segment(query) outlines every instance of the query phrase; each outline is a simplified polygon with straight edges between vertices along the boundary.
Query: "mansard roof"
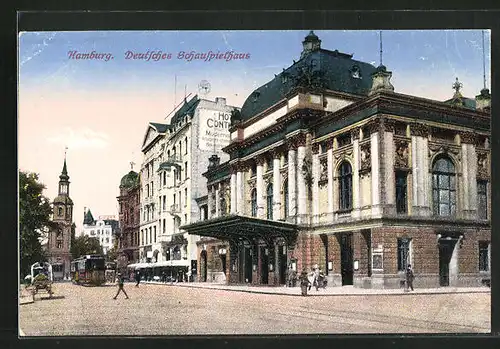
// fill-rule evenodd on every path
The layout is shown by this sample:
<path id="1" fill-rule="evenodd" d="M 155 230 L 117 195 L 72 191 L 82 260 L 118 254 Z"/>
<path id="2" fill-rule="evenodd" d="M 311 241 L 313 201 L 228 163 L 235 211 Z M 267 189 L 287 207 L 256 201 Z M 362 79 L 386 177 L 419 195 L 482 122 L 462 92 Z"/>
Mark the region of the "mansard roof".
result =
<path id="1" fill-rule="evenodd" d="M 258 88 L 246 99 L 241 110 L 241 120 L 246 120 L 262 112 L 277 103 L 293 90 L 300 86 L 304 87 L 326 89 L 361 96 L 367 96 L 372 86 L 372 74 L 376 71 L 376 67 L 368 63 L 352 59 L 352 55 L 339 52 L 338 50 L 332 51 L 324 49 L 320 49 L 309 53 L 286 69 L 269 82 Z"/>

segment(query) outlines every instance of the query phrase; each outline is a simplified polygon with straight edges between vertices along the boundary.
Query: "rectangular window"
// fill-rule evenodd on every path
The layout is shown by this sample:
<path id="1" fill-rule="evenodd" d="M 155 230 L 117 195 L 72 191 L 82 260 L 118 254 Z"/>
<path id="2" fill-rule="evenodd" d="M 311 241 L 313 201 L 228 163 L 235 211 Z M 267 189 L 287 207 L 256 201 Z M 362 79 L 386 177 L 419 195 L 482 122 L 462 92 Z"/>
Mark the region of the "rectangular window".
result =
<path id="1" fill-rule="evenodd" d="M 167 210 L 166 209 L 166 195 L 164 195 L 163 198 L 163 211 Z"/>
<path id="2" fill-rule="evenodd" d="M 184 191 L 185 196 L 185 200 L 184 205 L 187 206 L 188 198 L 188 190 L 186 187 Z"/>
<path id="3" fill-rule="evenodd" d="M 173 194 L 173 203 L 175 206 L 176 202 L 176 194 Z"/>
<path id="4" fill-rule="evenodd" d="M 490 245 L 488 241 L 479 241 L 479 271 L 485 271 L 483 272 L 489 271 L 489 258 L 489 245 Z"/>
<path id="5" fill-rule="evenodd" d="M 58 240 L 60 241 L 57 241 L 57 248 L 60 249 L 62 248 L 62 241 Z"/>
<path id="6" fill-rule="evenodd" d="M 347 145 L 351 144 L 351 135 L 350 133 L 346 133 L 337 137 L 337 142 L 338 148 L 340 148 Z"/>
<path id="7" fill-rule="evenodd" d="M 154 243 L 156 243 L 157 239 L 156 226 L 153 227 L 154 233 Z"/>
<path id="8" fill-rule="evenodd" d="M 398 238 L 397 242 L 398 248 L 397 252 L 398 254 L 398 271 L 405 271 L 407 267 L 408 264 L 411 264 L 410 257 L 410 244 L 411 240 L 408 238 Z"/>
<path id="9" fill-rule="evenodd" d="M 185 165 L 184 167 L 185 175 L 185 179 L 189 178 L 188 177 L 188 162 L 186 161 L 184 165 Z"/>
<path id="10" fill-rule="evenodd" d="M 487 208 L 488 210 L 487 199 L 487 181 L 483 180 L 479 180 L 478 182 L 477 180 L 477 192 L 478 200 L 477 198 L 478 206 L 478 218 L 481 219 L 488 219 Z"/>
<path id="11" fill-rule="evenodd" d="M 407 173 L 403 171 L 396 171 L 395 175 L 396 187 L 396 209 L 398 214 L 407 214 Z"/>

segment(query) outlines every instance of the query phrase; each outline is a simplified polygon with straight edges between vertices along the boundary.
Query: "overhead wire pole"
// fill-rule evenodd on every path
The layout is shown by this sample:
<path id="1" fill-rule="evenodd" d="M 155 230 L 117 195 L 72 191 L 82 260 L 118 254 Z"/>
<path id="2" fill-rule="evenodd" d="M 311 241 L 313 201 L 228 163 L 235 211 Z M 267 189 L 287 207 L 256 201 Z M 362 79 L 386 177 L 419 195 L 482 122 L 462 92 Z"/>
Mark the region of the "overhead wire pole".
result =
<path id="1" fill-rule="evenodd" d="M 382 37 L 382 31 L 379 31 L 379 35 L 380 49 L 380 66 L 382 66 L 383 62 L 382 57 L 383 59 L 383 54 Z"/>
<path id="2" fill-rule="evenodd" d="M 484 30 L 482 30 L 482 41 L 483 65 L 483 81 L 484 89 L 486 89 L 486 82 L 485 65 L 485 51 L 484 34 Z"/>

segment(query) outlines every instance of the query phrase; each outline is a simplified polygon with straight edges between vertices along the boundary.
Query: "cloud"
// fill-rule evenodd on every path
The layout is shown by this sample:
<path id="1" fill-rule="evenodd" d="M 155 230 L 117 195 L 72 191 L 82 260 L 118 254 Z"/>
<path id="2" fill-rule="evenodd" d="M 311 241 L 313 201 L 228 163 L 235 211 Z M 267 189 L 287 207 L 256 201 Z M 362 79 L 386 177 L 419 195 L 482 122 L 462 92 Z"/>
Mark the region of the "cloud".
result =
<path id="1" fill-rule="evenodd" d="M 58 134 L 48 138 L 47 142 L 61 145 L 66 146 L 70 149 L 93 148 L 104 148 L 108 146 L 109 142 L 109 136 L 104 133 L 97 132 L 89 128 L 85 128 L 77 130 L 67 127 Z"/>

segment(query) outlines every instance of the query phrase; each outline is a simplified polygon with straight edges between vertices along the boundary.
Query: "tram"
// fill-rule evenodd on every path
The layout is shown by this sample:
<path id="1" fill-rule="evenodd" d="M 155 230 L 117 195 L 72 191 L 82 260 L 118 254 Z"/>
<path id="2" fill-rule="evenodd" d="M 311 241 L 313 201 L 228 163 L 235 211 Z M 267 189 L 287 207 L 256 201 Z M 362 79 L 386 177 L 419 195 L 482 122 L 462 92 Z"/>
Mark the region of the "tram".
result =
<path id="1" fill-rule="evenodd" d="M 91 285 L 100 286 L 106 282 L 105 275 L 105 260 L 104 256 L 100 255 L 86 255 L 71 261 L 71 273 L 72 281 L 77 284 L 84 285 Z"/>

